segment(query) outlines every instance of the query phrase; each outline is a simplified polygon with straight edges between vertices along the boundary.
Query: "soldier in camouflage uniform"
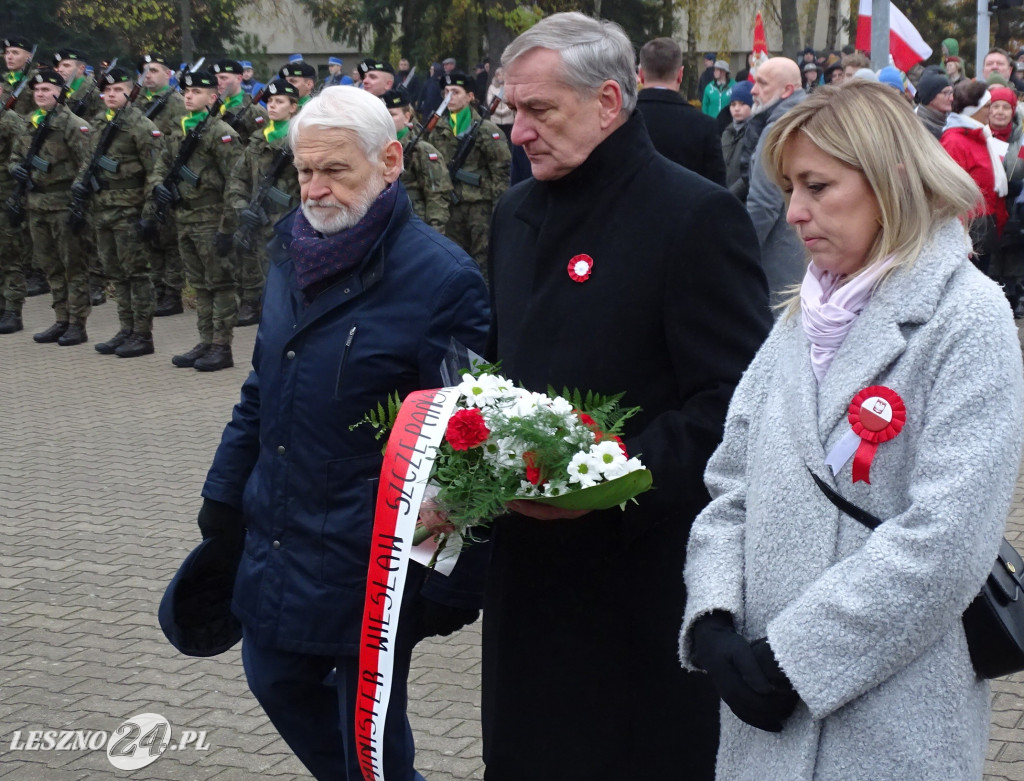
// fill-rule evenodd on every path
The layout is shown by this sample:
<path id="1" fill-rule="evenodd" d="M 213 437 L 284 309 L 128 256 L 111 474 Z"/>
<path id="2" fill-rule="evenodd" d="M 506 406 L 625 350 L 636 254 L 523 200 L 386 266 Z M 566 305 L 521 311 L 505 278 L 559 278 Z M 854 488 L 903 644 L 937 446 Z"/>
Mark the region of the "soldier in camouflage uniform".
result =
<path id="1" fill-rule="evenodd" d="M 199 342 L 192 350 L 171 358 L 175 366 L 203 371 L 215 371 L 233 366 L 231 343 L 237 316 L 236 284 L 230 252 L 233 236 L 219 230 L 224 209 L 224 191 L 233 169 L 242 153 L 238 134 L 220 118 L 210 117 L 197 148 L 184 163 L 188 170 L 180 185 L 181 199 L 176 208 L 179 250 L 184 263 L 186 277 L 196 292 Z M 207 118 L 208 110 L 217 98 L 217 84 L 212 71 L 188 72 L 183 79 L 185 107 L 188 111 L 176 133 L 167 137 L 164 155 L 169 175 L 174 173 L 171 167 L 187 134 Z M 161 183 L 153 193 L 158 203 L 167 204 L 175 200 Z"/>
<path id="2" fill-rule="evenodd" d="M 384 92 L 382 98 L 395 124 L 398 138 L 403 147 L 404 159 L 404 169 L 400 180 L 406 190 L 415 214 L 440 233 L 444 234 L 450 215 L 449 211 L 452 185 L 447 169 L 446 162 L 437 149 L 420 138 L 410 154 L 409 147 L 414 137 L 414 113 L 411 103 L 411 97 L 403 86 Z"/>
<path id="3" fill-rule="evenodd" d="M 67 85 L 65 92 L 65 105 L 73 113 L 92 122 L 103 112 L 103 105 L 96 80 L 86 74 L 86 62 L 83 54 L 76 49 L 62 48 L 53 56 L 53 67 L 62 77 Z"/>
<path id="4" fill-rule="evenodd" d="M 0 312 L 0 334 L 8 334 L 23 330 L 21 313 L 26 291 L 23 226 L 12 226 L 6 215 L 0 215 Z M 10 159 L 17 139 L 28 131 L 28 124 L 16 111 L 0 109 L 0 160 L 6 161 Z M 12 193 L 15 181 L 5 165 L 0 165 L 0 203 L 5 203 Z"/>
<path id="5" fill-rule="evenodd" d="M 12 35 L 3 40 L 4 56 L 6 70 L 0 80 L 0 98 L 4 104 L 11 95 L 17 88 L 23 79 L 31 79 L 35 74 L 35 70 L 31 68 L 31 45 L 26 38 L 16 35 Z M 35 110 L 31 89 L 27 88 L 21 92 L 14 108 L 15 112 L 23 116 L 27 116 Z"/>
<path id="6" fill-rule="evenodd" d="M 53 67 L 65 81 L 65 106 L 73 113 L 95 125 L 97 117 L 103 113 L 103 104 L 100 98 L 98 83 L 92 76 L 87 74 L 87 65 L 84 55 L 78 50 L 63 47 L 53 56 Z M 106 299 L 102 277 L 103 273 L 99 256 L 91 231 L 83 231 L 78 238 L 83 243 L 82 250 L 90 276 L 90 300 L 93 307 L 104 303 Z"/>
<path id="7" fill-rule="evenodd" d="M 471 151 L 460 171 L 452 176 L 454 187 L 451 214 L 446 230 L 446 235 L 460 245 L 475 258 L 485 273 L 490 223 L 494 204 L 509 186 L 510 166 L 510 151 L 502 131 L 489 120 L 483 120 Z M 444 75 L 445 91 L 451 95 L 447 113 L 438 123 L 431 135 L 431 141 L 449 163 L 454 159 L 459 143 L 479 116 L 472 106 L 475 81 L 458 70 Z"/>
<path id="8" fill-rule="evenodd" d="M 106 279 L 112 282 L 121 329 L 112 338 L 95 346 L 96 352 L 124 357 L 135 357 L 154 353 L 152 325 L 155 303 L 154 290 L 149 267 L 149 255 L 137 234 L 144 207 L 152 212 L 152 205 L 146 197 L 163 179 L 166 172 L 161 131 L 143 113 L 128 102 L 132 87 L 129 75 L 121 68 L 114 68 L 102 77 L 101 92 L 106 111 L 98 117 L 89 152 L 91 159 L 107 127 L 114 121 L 118 124 L 95 175 L 100 189 L 94 192 L 94 184 L 88 178 L 88 162 L 80 170 L 71 191 L 91 194 L 92 221 L 98 251 Z"/>
<path id="9" fill-rule="evenodd" d="M 313 91 L 316 85 L 316 70 L 310 65 L 303 62 L 294 62 L 286 65 L 280 69 L 278 76 L 293 85 L 298 90 L 299 98 L 298 104 L 300 109 L 311 99 Z"/>
<path id="10" fill-rule="evenodd" d="M 242 146 L 246 147 L 252 138 L 258 137 L 266 125 L 268 118 L 268 112 L 241 89 L 243 68 L 240 62 L 224 59 L 212 66 L 218 82 L 218 90 L 222 100 L 221 118 L 239 133 Z M 259 253 L 236 246 L 233 250 L 237 279 L 239 284 L 240 303 L 237 326 L 253 325 L 259 322 L 259 311 L 265 274 Z M 233 225 L 229 222 L 229 230 L 233 233 Z"/>
<path id="11" fill-rule="evenodd" d="M 287 140 L 288 124 L 298 110 L 298 90 L 284 79 L 276 79 L 268 85 L 266 98 L 269 121 L 266 127 L 252 134 L 244 153 L 235 167 L 228 185 L 222 229 L 226 232 L 235 232 L 240 225 L 248 234 L 248 238 L 255 263 L 242 265 L 239 279 L 241 295 L 238 326 L 259 323 L 267 260 L 265 246 L 273 234 L 273 224 L 299 203 L 299 184 Z M 270 171 L 279 161 L 284 166 L 257 210 L 249 210 L 250 202 Z"/>
<path id="12" fill-rule="evenodd" d="M 18 138 L 11 160 L 11 173 L 17 181 L 33 183 L 27 197 L 27 217 L 36 261 L 45 272 L 51 289 L 56 322 L 49 328 L 32 336 L 37 343 L 57 343 L 63 347 L 87 342 L 86 322 L 91 310 L 87 271 L 80 242 L 73 240 L 65 223 L 70 186 L 78 170 L 87 159 L 91 127 L 87 121 L 70 112 L 63 104 L 64 80 L 55 70 L 43 68 L 32 78 L 33 98 L 38 108 L 30 116 L 33 131 Z M 25 160 L 33 138 L 42 131 L 46 133 L 44 142 L 33 160 Z"/>
<path id="13" fill-rule="evenodd" d="M 169 85 L 172 72 L 164 56 L 153 54 L 145 54 L 139 64 L 139 69 L 143 74 L 143 89 L 135 105 L 141 110 L 143 114 L 157 125 L 165 140 L 181 132 L 181 121 L 187 112 L 181 94 Z M 169 211 L 164 221 L 157 226 L 158 235 L 151 241 L 147 241 L 151 255 L 151 276 L 155 287 L 156 305 L 155 316 L 160 317 L 183 313 L 181 290 L 184 282 L 183 267 L 179 251 L 174 211 Z"/>
<path id="14" fill-rule="evenodd" d="M 31 63 L 32 47 L 27 38 L 17 35 L 10 35 L 3 40 L 4 50 L 4 58 L 6 70 L 0 80 L 0 100 L 4 104 L 25 80 L 26 86 L 20 93 L 13 107 L 14 112 L 26 118 L 36 107 L 32 98 L 32 90 L 27 84 L 36 73 Z M 23 223 L 16 231 L 14 238 L 16 250 L 22 259 L 26 277 L 26 296 L 43 295 L 50 292 L 44 273 L 34 263 L 30 237 L 27 225 Z"/>

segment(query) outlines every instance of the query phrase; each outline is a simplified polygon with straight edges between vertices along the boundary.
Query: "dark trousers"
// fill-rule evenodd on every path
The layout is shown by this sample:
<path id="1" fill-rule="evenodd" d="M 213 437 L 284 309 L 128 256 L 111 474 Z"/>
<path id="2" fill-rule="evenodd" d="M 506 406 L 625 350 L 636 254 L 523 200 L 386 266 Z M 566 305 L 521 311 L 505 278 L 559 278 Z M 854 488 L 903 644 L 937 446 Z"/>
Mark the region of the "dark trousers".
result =
<path id="1" fill-rule="evenodd" d="M 318 781 L 362 781 L 354 732 L 358 669 L 358 658 L 350 656 L 323 656 L 295 653 L 260 646 L 250 640 L 243 628 L 242 659 L 249 687 L 282 737 Z M 383 739 L 383 770 L 388 781 L 425 781 L 414 769 L 414 742 L 406 714 L 407 700 L 407 681 L 411 651 L 410 647 L 395 660 L 394 681 Z"/>

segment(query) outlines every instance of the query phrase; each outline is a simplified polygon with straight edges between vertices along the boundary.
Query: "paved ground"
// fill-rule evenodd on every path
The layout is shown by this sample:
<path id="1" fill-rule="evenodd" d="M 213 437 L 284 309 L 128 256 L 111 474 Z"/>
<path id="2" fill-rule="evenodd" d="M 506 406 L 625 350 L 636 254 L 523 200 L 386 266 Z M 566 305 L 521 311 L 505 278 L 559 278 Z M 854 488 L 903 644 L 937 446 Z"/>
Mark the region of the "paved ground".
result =
<path id="1" fill-rule="evenodd" d="M 189 780 L 193 779 L 308 778 L 247 691 L 237 648 L 213 660 L 182 658 L 165 642 L 155 619 L 164 584 L 197 540 L 195 520 L 202 480 L 245 374 L 255 329 L 237 331 L 235 369 L 208 375 L 171 367 L 170 355 L 190 348 L 196 341 L 194 314 L 157 320 L 157 355 L 129 360 L 97 355 L 91 346 L 117 331 L 113 304 L 98 307 L 89 323 L 90 344 L 71 348 L 34 345 L 30 335 L 53 321 L 46 297 L 28 300 L 25 332 L 0 338 L 0 615 L 0 778 L 16 781 L 113 778 Z M 410 693 L 419 750 L 419 768 L 429 781 L 483 778 L 478 721 L 479 635 L 475 627 L 441 643 L 425 642 L 414 660 Z M 142 771 L 116 770 L 101 750 L 12 750 L 12 745 L 24 745 L 29 730 L 112 731 L 126 719 L 141 713 L 158 713 L 169 721 L 176 744 L 185 730 L 206 731 L 206 748 L 169 751 Z M 1024 780 L 1024 677 L 996 682 L 987 779 Z M 1017 500 L 1009 534 L 1024 550 L 1024 501 Z"/>

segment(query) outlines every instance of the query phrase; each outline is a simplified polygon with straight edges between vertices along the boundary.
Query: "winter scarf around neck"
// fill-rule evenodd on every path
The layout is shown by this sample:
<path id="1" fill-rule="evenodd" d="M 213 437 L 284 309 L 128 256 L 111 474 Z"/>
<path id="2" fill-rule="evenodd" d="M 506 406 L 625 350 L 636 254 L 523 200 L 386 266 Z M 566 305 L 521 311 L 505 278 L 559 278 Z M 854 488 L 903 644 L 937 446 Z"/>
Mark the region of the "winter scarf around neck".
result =
<path id="1" fill-rule="evenodd" d="M 962 114 L 950 113 L 946 121 L 946 129 L 959 128 L 970 130 L 981 130 L 984 136 L 987 150 L 993 170 L 994 178 L 994 188 L 997 195 L 1005 197 L 1008 191 L 1008 184 L 1006 174 L 998 151 L 993 143 L 993 135 L 988 125 L 983 125 L 972 118 Z"/>

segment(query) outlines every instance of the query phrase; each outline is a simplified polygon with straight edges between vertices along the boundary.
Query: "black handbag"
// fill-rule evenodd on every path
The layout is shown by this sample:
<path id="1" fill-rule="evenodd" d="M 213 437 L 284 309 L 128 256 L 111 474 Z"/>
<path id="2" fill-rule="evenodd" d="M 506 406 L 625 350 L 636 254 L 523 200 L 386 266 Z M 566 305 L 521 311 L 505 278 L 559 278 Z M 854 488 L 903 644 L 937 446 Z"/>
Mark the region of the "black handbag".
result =
<path id="1" fill-rule="evenodd" d="M 995 564 L 977 596 L 963 613 L 963 625 L 972 663 L 977 676 L 986 680 L 1024 671 L 1024 559 L 1004 537 Z M 829 500 L 844 513 L 873 530 L 883 523 L 880 519 L 845 499 L 811 471 L 814 481 Z"/>

